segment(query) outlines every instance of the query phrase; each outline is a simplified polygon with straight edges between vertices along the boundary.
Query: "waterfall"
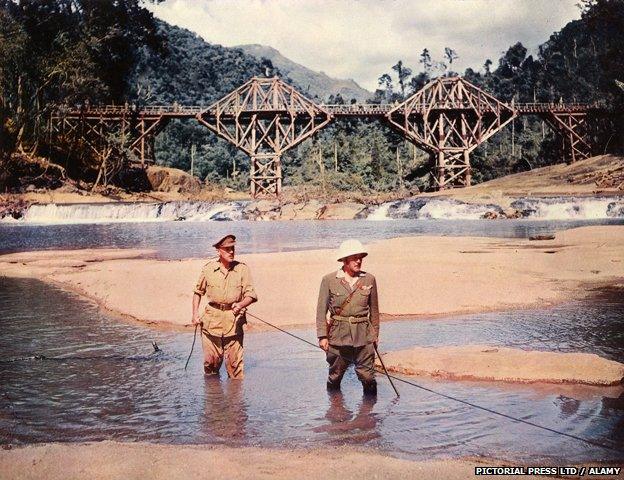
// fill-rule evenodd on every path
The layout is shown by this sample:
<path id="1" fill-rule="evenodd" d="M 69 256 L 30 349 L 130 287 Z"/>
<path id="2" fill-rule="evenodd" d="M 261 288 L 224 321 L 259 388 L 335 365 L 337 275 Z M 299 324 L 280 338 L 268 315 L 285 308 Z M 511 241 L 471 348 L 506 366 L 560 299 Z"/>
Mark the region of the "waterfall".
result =
<path id="1" fill-rule="evenodd" d="M 388 202 L 379 206 L 368 215 L 368 220 L 388 220 L 398 218 L 463 220 L 489 218 L 504 218 L 510 213 L 516 218 L 524 218 L 536 220 L 594 220 L 614 218 L 624 218 L 624 197 L 567 197 L 519 198 L 511 203 L 511 209 L 506 210 L 497 205 L 469 203 L 450 198 L 438 197 L 427 197 Z"/>
<path id="2" fill-rule="evenodd" d="M 422 219 L 473 220 L 487 218 L 524 218 L 536 220 L 592 220 L 624 218 L 624 197 L 546 197 L 518 198 L 511 203 L 511 208 L 505 209 L 498 205 L 470 203 L 443 197 L 418 197 L 410 199 L 388 202 L 370 210 L 366 220 Z M 20 220 L 15 220 L 8 216 L 4 218 L 2 222 L 37 224 L 108 223 L 116 222 L 201 221 L 233 221 L 249 219 L 245 209 L 251 202 L 188 202 L 179 201 L 162 203 L 100 203 L 31 205 Z"/>
<path id="3" fill-rule="evenodd" d="M 65 224 L 74 223 L 146 222 L 167 221 L 207 221 L 240 220 L 242 216 L 243 202 L 218 203 L 198 202 L 169 202 L 165 203 L 118 203 L 78 204 L 55 204 L 33 205 L 26 211 L 22 221 L 28 223 Z"/>

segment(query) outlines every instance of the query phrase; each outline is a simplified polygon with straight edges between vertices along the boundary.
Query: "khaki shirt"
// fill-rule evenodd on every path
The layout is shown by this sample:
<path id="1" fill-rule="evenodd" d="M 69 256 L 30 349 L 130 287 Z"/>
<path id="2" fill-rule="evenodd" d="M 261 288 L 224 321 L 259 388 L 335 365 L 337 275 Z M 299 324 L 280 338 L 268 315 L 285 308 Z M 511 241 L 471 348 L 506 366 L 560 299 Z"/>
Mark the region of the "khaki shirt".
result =
<path id="1" fill-rule="evenodd" d="M 234 261 L 227 271 L 217 259 L 213 259 L 204 265 L 194 290 L 195 294 L 202 296 L 206 295 L 209 302 L 214 302 L 222 304 L 229 304 L 241 301 L 244 297 L 250 297 L 257 300 L 257 295 L 253 286 L 249 269 L 246 264 Z M 231 309 L 223 311 L 208 304 L 201 318 L 204 331 L 213 336 L 226 336 L 239 335 L 243 333 L 242 326 L 246 321 L 244 315 L 240 315 L 237 319 Z"/>
<path id="2" fill-rule="evenodd" d="M 318 300 L 316 322 L 318 338 L 327 337 L 331 345 L 340 346 L 363 346 L 378 340 L 379 332 L 379 316 L 378 295 L 375 277 L 371 273 L 360 272 L 358 280 L 352 288 L 345 278 L 345 273 L 341 269 L 323 277 L 320 288 Z M 339 311 L 347 298 L 353 291 L 350 301 Z"/>

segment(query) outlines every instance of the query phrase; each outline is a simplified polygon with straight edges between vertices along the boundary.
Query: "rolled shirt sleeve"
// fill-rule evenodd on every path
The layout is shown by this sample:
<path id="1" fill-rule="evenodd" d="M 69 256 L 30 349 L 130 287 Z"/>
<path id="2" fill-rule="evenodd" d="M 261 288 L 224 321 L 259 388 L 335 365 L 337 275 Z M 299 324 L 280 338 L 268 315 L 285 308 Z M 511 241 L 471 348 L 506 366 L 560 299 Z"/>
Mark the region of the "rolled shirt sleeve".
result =
<path id="1" fill-rule="evenodd" d="M 257 301 L 258 297 L 253 284 L 251 275 L 250 270 L 246 265 L 241 265 L 245 268 L 241 269 L 242 296 L 242 298 L 249 297 Z"/>
<path id="2" fill-rule="evenodd" d="M 194 289 L 194 293 L 198 295 L 203 296 L 206 294 L 206 287 L 207 283 L 204 274 L 203 269 L 202 271 Z"/>
<path id="3" fill-rule="evenodd" d="M 330 292 L 328 280 L 323 277 L 320 287 L 317 306 L 316 324 L 317 334 L 317 338 L 327 337 L 327 314 L 329 306 Z"/>

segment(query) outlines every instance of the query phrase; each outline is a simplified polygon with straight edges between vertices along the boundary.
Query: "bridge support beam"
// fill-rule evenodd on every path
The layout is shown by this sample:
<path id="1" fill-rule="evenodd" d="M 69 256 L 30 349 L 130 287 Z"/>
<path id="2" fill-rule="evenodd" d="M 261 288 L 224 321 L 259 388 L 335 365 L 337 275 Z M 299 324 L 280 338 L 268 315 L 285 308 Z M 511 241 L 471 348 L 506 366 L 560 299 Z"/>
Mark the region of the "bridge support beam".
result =
<path id="1" fill-rule="evenodd" d="M 592 155 L 592 147 L 588 132 L 587 112 L 568 112 L 554 111 L 547 114 L 543 117 L 553 129 L 561 137 L 561 146 L 562 156 L 566 163 L 570 164 L 576 161 L 588 158 Z"/>
<path id="2" fill-rule="evenodd" d="M 162 116 L 137 118 L 131 111 L 127 110 L 113 116 L 100 113 L 92 113 L 87 110 L 78 115 L 65 115 L 61 112 L 52 116 L 50 123 L 50 135 L 55 138 L 56 143 L 62 143 L 70 147 L 85 143 L 95 158 L 100 159 L 108 158 L 114 153 L 121 155 L 127 152 L 131 152 L 142 167 L 155 161 L 155 151 L 154 146 L 155 138 L 168 123 L 168 119 Z"/>
<path id="3" fill-rule="evenodd" d="M 156 137 L 166 126 L 169 122 L 169 118 L 162 116 L 153 118 L 148 117 L 140 119 L 133 129 L 133 139 L 128 148 L 138 159 L 142 167 L 147 163 L 155 163 L 155 141 Z"/>
<path id="4" fill-rule="evenodd" d="M 251 155 L 250 178 L 251 195 L 255 198 L 261 196 L 279 196 L 281 193 L 282 183 L 281 160 L 280 155 L 264 154 Z"/>
<path id="5" fill-rule="evenodd" d="M 472 151 L 514 119 L 516 113 L 512 108 L 459 77 L 450 78 L 446 77 L 434 80 L 401 104 L 392 109 L 386 116 L 390 124 L 405 135 L 410 141 L 420 148 L 430 153 L 432 160 L 431 175 L 433 188 L 438 190 L 469 186 L 472 180 L 469 157 Z"/>
<path id="6" fill-rule="evenodd" d="M 300 94 L 292 87 L 276 78 L 254 78 L 224 98 L 200 112 L 197 116 L 199 122 L 250 156 L 251 161 L 250 170 L 251 193 L 254 198 L 260 196 L 280 196 L 282 188 L 281 158 L 284 152 L 300 143 L 331 122 L 331 114 Z"/>

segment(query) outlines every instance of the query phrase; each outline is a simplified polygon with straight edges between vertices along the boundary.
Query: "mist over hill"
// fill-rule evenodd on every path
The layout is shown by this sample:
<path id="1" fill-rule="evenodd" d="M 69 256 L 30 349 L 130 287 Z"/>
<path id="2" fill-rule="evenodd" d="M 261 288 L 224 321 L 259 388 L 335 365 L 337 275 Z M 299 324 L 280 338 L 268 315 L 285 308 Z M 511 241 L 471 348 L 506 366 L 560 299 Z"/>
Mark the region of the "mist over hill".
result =
<path id="1" fill-rule="evenodd" d="M 283 76 L 290 78 L 293 82 L 301 87 L 301 92 L 310 98 L 318 97 L 321 101 L 326 101 L 330 96 L 339 94 L 347 103 L 353 98 L 362 103 L 373 97 L 372 93 L 361 87 L 353 79 L 333 79 L 323 72 L 317 72 L 295 62 L 282 55 L 279 51 L 271 47 L 257 44 L 249 44 L 236 47 L 258 59 L 266 58 L 271 61 L 274 67 L 277 67 Z"/>

